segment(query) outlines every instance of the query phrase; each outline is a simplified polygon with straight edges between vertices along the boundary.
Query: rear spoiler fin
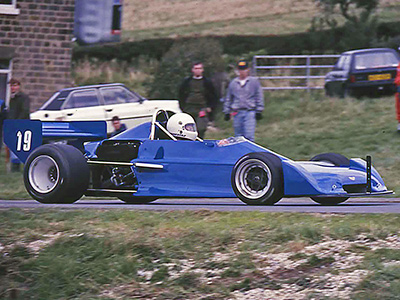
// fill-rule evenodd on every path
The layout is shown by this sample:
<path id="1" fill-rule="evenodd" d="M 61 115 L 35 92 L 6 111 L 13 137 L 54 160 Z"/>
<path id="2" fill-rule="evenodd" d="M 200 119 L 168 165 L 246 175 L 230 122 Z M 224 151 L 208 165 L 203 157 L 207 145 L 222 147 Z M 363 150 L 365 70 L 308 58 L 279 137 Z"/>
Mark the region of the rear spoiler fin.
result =
<path id="1" fill-rule="evenodd" d="M 107 129 L 105 121 L 83 121 L 61 122 L 44 122 L 37 120 L 4 120 L 4 141 L 8 148 L 23 162 L 25 162 L 31 152 L 38 147 L 46 143 L 52 143 L 62 141 L 72 145 L 83 150 L 83 143 L 89 141 L 101 140 L 107 137 Z"/>

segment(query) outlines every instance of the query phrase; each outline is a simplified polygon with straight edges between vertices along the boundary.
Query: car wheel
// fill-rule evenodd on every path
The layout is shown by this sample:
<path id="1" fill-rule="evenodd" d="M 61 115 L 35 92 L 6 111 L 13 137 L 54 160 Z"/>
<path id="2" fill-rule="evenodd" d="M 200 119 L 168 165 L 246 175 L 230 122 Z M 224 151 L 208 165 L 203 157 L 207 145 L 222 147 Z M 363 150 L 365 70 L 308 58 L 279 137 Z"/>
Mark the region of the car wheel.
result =
<path id="1" fill-rule="evenodd" d="M 235 165 L 232 174 L 231 181 L 233 189 L 236 195 L 240 200 L 249 205 L 272 205 L 279 201 L 283 196 L 283 173 L 280 159 L 275 155 L 268 153 L 251 153 L 242 157 Z"/>
<path id="2" fill-rule="evenodd" d="M 336 153 L 324 153 L 316 155 L 312 159 L 311 157 L 311 161 L 317 161 L 330 163 L 334 165 L 335 166 L 349 166 L 350 164 L 350 160 L 346 157 L 340 154 Z M 345 201 L 349 198 L 347 197 L 311 197 L 312 200 L 322 205 L 336 205 Z"/>
<path id="3" fill-rule="evenodd" d="M 347 200 L 349 198 L 347 197 L 311 197 L 312 200 L 320 204 L 321 205 L 326 206 L 337 205 Z"/>
<path id="4" fill-rule="evenodd" d="M 334 95 L 334 93 L 332 89 L 331 85 L 325 85 L 325 95 L 329 97 L 333 97 Z"/>
<path id="5" fill-rule="evenodd" d="M 314 161 L 327 162 L 332 164 L 335 166 L 349 166 L 350 164 L 350 160 L 346 157 L 340 154 L 336 153 L 323 153 L 319 154 L 310 159 L 310 161 Z"/>
<path id="6" fill-rule="evenodd" d="M 117 198 L 129 204 L 144 204 L 149 203 L 159 198 L 155 197 L 136 197 L 129 194 L 130 195 L 121 195 Z"/>
<path id="7" fill-rule="evenodd" d="M 358 98 L 360 97 L 358 92 L 355 89 L 347 87 L 348 86 L 343 86 L 342 90 L 341 95 L 342 98 L 353 97 Z"/>
<path id="8" fill-rule="evenodd" d="M 341 87 L 339 96 L 342 98 L 344 98 L 349 97 L 351 93 L 349 88 L 345 85 L 342 85 L 342 89 Z"/>
<path id="9" fill-rule="evenodd" d="M 86 160 L 80 151 L 76 148 L 70 145 L 52 144 L 48 144 L 39 147 L 30 154 L 25 164 L 24 171 L 24 184 L 29 194 L 36 200 L 42 203 L 72 203 L 81 198 L 88 187 L 89 181 L 89 169 Z"/>

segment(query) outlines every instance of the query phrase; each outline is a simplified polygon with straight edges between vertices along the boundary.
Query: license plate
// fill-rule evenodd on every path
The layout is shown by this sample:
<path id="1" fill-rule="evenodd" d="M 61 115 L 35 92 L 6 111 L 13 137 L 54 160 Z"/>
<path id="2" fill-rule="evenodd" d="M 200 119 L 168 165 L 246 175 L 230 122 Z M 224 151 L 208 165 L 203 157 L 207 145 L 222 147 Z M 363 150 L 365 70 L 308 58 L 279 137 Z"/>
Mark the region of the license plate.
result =
<path id="1" fill-rule="evenodd" d="M 378 74 L 374 75 L 369 75 L 368 78 L 369 81 L 382 80 L 387 80 L 391 79 L 391 74 Z"/>

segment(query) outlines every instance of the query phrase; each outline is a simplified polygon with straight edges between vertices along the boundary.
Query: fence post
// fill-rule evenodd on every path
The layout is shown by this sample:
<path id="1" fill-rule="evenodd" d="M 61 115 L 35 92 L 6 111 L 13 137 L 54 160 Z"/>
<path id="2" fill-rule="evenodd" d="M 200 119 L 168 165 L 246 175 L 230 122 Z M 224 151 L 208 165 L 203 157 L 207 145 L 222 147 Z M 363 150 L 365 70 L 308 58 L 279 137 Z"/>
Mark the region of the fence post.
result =
<path id="1" fill-rule="evenodd" d="M 306 72 L 306 79 L 307 91 L 310 92 L 310 60 L 311 62 L 310 56 L 307 56 L 306 61 L 306 67 L 307 65 Z"/>
<path id="2" fill-rule="evenodd" d="M 257 64 L 257 60 L 256 56 L 253 56 L 252 61 L 251 75 L 253 76 L 257 76 L 257 68 L 256 70 Z"/>

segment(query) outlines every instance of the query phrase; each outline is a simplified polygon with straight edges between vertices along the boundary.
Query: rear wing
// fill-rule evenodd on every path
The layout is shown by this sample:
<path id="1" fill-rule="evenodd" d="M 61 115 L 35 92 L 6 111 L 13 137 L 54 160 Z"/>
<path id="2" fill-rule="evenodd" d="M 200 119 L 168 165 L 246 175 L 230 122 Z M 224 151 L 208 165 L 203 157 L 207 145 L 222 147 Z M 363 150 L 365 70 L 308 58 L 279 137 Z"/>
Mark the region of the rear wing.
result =
<path id="1" fill-rule="evenodd" d="M 83 121 L 61 122 L 44 122 L 37 120 L 4 120 L 4 142 L 10 150 L 12 152 L 23 162 L 25 162 L 31 152 L 35 149 L 43 144 L 48 143 L 61 142 L 70 144 L 82 150 L 83 150 L 83 143 L 88 141 L 101 140 L 107 137 L 107 129 L 105 121 Z"/>

